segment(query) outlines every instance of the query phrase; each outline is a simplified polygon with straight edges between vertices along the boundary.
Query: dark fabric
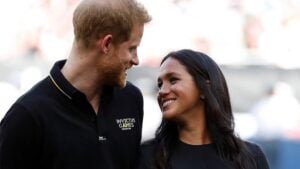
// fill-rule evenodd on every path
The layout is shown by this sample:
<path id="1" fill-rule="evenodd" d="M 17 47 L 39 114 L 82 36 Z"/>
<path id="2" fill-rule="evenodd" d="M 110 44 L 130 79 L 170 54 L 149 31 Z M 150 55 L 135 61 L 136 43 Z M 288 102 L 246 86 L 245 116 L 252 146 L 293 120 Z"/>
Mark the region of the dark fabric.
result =
<path id="1" fill-rule="evenodd" d="M 110 87 L 106 88 L 101 98 L 100 111 L 96 114 L 83 93 L 74 88 L 63 76 L 60 70 L 66 61 L 62 61 L 56 63 L 53 67 L 49 76 L 37 84 L 32 89 L 22 96 L 14 103 L 1 122 L 0 127 L 0 168 L 3 169 L 132 169 L 136 159 L 140 144 L 141 136 L 143 113 L 143 99 L 140 90 L 128 82 L 125 88 L 122 89 Z"/>
<path id="2" fill-rule="evenodd" d="M 173 150 L 170 161 L 171 165 L 171 169 L 235 169 L 230 161 L 222 160 L 218 155 L 216 150 L 212 144 L 202 145 L 189 145 L 179 141 L 177 145 Z M 142 145 L 139 162 L 137 164 L 136 169 L 155 169 L 154 158 L 154 150 L 156 142 L 153 140 L 143 143 Z M 257 164 L 257 169 L 269 169 L 268 163 L 266 158 L 260 147 L 255 144 L 247 142 L 247 145 Z"/>

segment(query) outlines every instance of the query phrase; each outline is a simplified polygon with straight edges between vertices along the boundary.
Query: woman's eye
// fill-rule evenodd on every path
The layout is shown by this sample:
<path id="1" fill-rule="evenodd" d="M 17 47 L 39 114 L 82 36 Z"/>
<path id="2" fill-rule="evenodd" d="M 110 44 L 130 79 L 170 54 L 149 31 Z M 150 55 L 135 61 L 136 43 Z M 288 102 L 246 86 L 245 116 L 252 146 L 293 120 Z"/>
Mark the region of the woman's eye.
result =
<path id="1" fill-rule="evenodd" d="M 171 84 L 175 84 L 178 80 L 177 78 L 170 78 L 170 82 Z"/>

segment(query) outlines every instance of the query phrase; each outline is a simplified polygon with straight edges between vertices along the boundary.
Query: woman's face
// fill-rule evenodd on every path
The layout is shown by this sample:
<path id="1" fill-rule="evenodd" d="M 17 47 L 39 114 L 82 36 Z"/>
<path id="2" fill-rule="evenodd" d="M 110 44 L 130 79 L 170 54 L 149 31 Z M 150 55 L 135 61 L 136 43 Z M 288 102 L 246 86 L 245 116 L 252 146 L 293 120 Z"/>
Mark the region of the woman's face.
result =
<path id="1" fill-rule="evenodd" d="M 159 105 L 163 114 L 163 117 L 168 120 L 173 120 L 177 121 L 188 120 L 188 118 L 192 118 L 196 117 L 199 111 L 203 110 L 203 101 L 200 99 L 201 91 L 199 91 L 193 78 L 188 72 L 185 66 L 183 65 L 177 60 L 170 57 L 164 61 L 159 70 L 158 85 L 159 89 L 158 100 Z"/>

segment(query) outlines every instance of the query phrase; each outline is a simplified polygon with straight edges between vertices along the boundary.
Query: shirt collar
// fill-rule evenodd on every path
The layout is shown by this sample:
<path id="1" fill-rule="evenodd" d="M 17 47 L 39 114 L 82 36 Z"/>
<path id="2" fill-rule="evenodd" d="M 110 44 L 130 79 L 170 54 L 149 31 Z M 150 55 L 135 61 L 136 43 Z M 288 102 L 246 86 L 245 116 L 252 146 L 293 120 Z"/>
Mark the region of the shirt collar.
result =
<path id="1" fill-rule="evenodd" d="M 84 93 L 83 93 L 74 87 L 64 76 L 61 71 L 61 70 L 66 62 L 66 60 L 60 60 L 55 63 L 52 68 L 49 76 L 52 82 L 61 93 L 71 100 L 78 97 L 85 97 Z M 102 99 L 108 99 L 111 97 L 114 90 L 114 87 L 110 86 L 105 86 L 103 89 Z"/>
<path id="2" fill-rule="evenodd" d="M 69 99 L 71 100 L 78 94 L 83 94 L 72 85 L 64 76 L 61 71 L 62 68 L 66 62 L 66 60 L 60 60 L 62 61 L 57 61 L 52 68 L 49 75 L 51 80 L 58 90 Z"/>

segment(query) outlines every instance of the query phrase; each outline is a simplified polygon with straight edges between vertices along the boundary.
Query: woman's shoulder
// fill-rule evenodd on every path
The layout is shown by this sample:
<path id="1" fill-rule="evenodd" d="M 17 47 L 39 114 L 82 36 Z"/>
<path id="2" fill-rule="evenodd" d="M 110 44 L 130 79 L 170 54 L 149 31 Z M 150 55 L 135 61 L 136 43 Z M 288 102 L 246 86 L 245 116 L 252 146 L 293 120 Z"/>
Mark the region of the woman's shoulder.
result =
<path id="1" fill-rule="evenodd" d="M 150 139 L 152 140 L 149 140 L 142 142 L 140 150 L 140 153 L 141 157 L 148 159 L 152 159 L 152 161 L 156 153 L 158 142 L 158 141 L 154 139 Z"/>
<path id="2" fill-rule="evenodd" d="M 269 169 L 269 166 L 267 158 L 261 147 L 257 144 L 253 142 L 247 141 L 245 141 L 245 143 L 247 147 L 247 148 L 250 153 L 254 158 L 256 162 L 256 164 L 258 169 Z"/>
<path id="3" fill-rule="evenodd" d="M 151 140 L 149 140 L 142 142 L 140 152 L 138 159 L 137 165 L 136 169 L 150 169 L 155 168 L 153 167 L 155 162 L 154 157 L 155 157 L 154 152 L 155 147 L 156 143 L 157 142 L 153 139 Z"/>
<path id="4" fill-rule="evenodd" d="M 149 139 L 151 140 L 147 140 L 143 142 L 142 141 L 141 147 L 141 151 L 143 152 L 147 152 L 149 153 L 153 152 L 157 144 L 157 141 L 154 139 Z"/>
<path id="5" fill-rule="evenodd" d="M 250 153 L 254 155 L 259 155 L 257 154 L 263 153 L 261 147 L 257 144 L 253 142 L 247 141 L 245 141 L 246 146 Z"/>

